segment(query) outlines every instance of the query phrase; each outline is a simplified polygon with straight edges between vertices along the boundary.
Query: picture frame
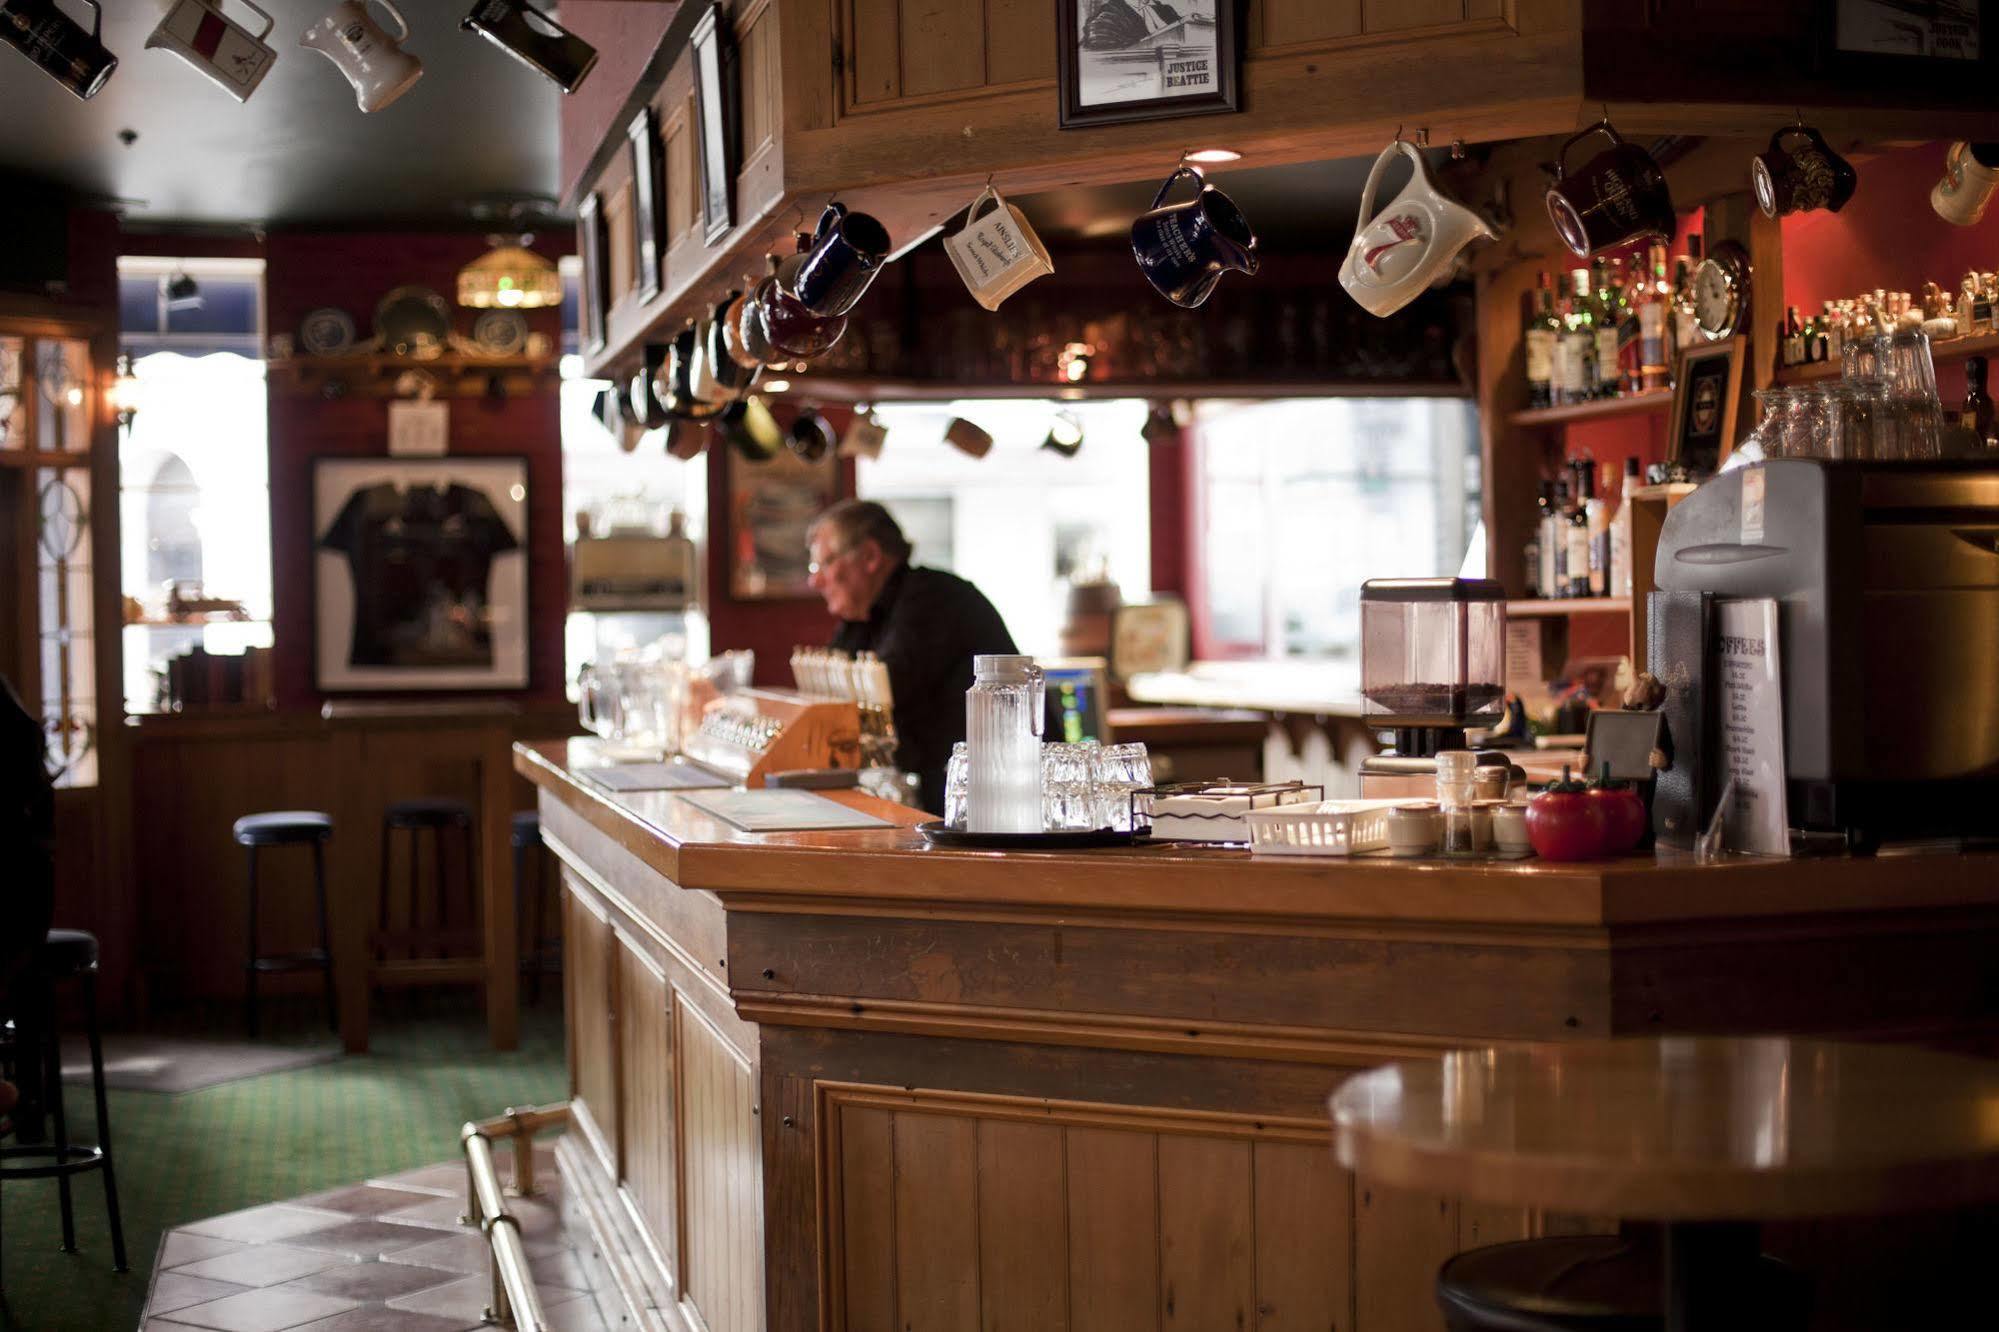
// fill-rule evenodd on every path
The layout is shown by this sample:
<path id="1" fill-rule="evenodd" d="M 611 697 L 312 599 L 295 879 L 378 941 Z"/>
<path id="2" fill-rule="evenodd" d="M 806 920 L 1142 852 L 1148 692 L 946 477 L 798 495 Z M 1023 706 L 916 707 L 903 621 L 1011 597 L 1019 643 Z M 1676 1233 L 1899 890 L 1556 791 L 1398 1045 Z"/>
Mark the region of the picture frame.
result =
<path id="1" fill-rule="evenodd" d="M 1059 128 L 1066 129 L 1238 111 L 1240 107 L 1240 8 L 1237 0 L 1056 0 Z"/>
<path id="2" fill-rule="evenodd" d="M 711 3 L 694 24 L 688 40 L 694 59 L 704 241 L 713 245 L 733 228 L 733 185 L 737 168 L 738 124 L 735 54 L 726 17 L 719 2 Z"/>
<path id="3" fill-rule="evenodd" d="M 658 295 L 663 285 L 662 261 L 667 247 L 664 234 L 664 179 L 663 160 L 656 110 L 649 104 L 632 121 L 627 132 L 632 159 L 631 164 L 634 187 L 633 216 L 637 241 L 638 299 L 645 303 Z"/>
<path id="4" fill-rule="evenodd" d="M 1999 66 L 1999 0 L 1942 0 L 1926 14 L 1894 0 L 1835 0 L 1830 4 L 1815 7 L 1811 30 L 1815 73 L 1823 78 L 1856 80 L 1875 86 L 1935 94 L 1940 89 L 1953 90 L 1980 107 L 1979 92 Z"/>
<path id="5" fill-rule="evenodd" d="M 528 460 L 515 456 L 410 458 L 321 456 L 313 461 L 311 488 L 315 684 L 323 692 L 490 690 L 528 687 Z"/>
<path id="6" fill-rule="evenodd" d="M 1713 474 L 1733 447 L 1739 408 L 1745 339 L 1739 336 L 1685 349 L 1679 356 L 1666 443 L 1666 465 L 1694 478 Z"/>
<path id="7" fill-rule="evenodd" d="M 594 354 L 606 346 L 609 299 L 609 276 L 606 261 L 608 245 L 601 192 L 592 192 L 579 204 L 577 225 L 582 268 L 580 326 L 586 352 Z"/>
<path id="8" fill-rule="evenodd" d="M 811 523 L 840 496 L 839 462 L 833 453 L 810 463 L 784 448 L 767 460 L 751 461 L 734 448 L 727 449 L 729 584 L 731 598 L 742 601 L 804 600 L 816 596 L 808 581 L 810 557 L 807 536 Z"/>

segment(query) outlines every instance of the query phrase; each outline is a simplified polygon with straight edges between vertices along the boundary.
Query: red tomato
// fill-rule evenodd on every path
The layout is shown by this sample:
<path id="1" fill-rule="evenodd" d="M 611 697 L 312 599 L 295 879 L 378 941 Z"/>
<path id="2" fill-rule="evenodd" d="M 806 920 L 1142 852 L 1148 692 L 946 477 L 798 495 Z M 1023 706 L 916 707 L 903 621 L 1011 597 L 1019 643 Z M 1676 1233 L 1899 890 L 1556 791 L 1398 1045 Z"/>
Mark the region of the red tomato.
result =
<path id="1" fill-rule="evenodd" d="M 1620 855 L 1634 850 L 1642 839 L 1648 822 L 1647 813 L 1642 798 L 1627 786 L 1600 785 L 1589 788 L 1586 797 L 1598 810 L 1604 826 L 1603 854 Z"/>
<path id="2" fill-rule="evenodd" d="M 1561 782 L 1554 783 L 1530 801 L 1526 815 L 1529 839 L 1536 853 L 1543 858 L 1555 861 L 1571 861 L 1595 858 L 1605 854 L 1606 831 L 1603 812 L 1581 783 L 1572 781 L 1566 767 Z"/>

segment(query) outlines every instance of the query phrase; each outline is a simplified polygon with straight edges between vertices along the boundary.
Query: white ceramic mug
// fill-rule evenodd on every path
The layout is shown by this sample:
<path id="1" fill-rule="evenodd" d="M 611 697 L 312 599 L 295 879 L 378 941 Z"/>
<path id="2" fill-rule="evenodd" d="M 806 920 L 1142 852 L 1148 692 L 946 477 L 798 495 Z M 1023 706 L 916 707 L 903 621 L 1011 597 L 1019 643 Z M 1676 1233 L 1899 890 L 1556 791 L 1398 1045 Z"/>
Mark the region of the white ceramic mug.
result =
<path id="1" fill-rule="evenodd" d="M 1383 318 L 1406 306 L 1448 268 L 1460 250 L 1474 239 L 1496 240 L 1496 234 L 1482 218 L 1441 191 L 1431 179 L 1418 148 L 1398 138 L 1379 154 L 1364 187 L 1356 231 L 1339 273 L 1340 283 L 1361 306 Z M 1374 196 L 1384 172 L 1398 153 L 1409 158 L 1414 172 L 1402 191 L 1377 216 L 1374 212 Z"/>
<path id="2" fill-rule="evenodd" d="M 1999 186 L 1999 166 L 1988 166 L 1978 160 L 1970 143 L 1961 140 L 1953 143 L 1947 154 L 1945 175 L 1932 189 L 1930 198 L 1933 210 L 1944 220 L 1958 226 L 1972 226 L 1979 222 Z"/>
<path id="3" fill-rule="evenodd" d="M 1053 272 L 1052 259 L 1024 216 L 989 184 L 967 210 L 965 227 L 944 239 L 946 251 L 970 292 L 982 306 L 991 312 L 1027 283 Z M 990 203 L 990 210 L 980 213 Z"/>
<path id="4" fill-rule="evenodd" d="M 248 100 L 275 61 L 276 51 L 265 42 L 274 25 L 273 17 L 250 0 L 238 1 L 263 19 L 262 29 L 254 34 L 221 13 L 219 0 L 175 0 L 147 40 L 145 47 L 169 50 L 191 64 L 197 71 L 240 102 Z"/>
<path id="5" fill-rule="evenodd" d="M 403 50 L 399 44 L 409 37 L 409 25 L 392 0 L 373 0 L 394 19 L 400 31 L 393 39 L 369 14 L 365 0 L 344 0 L 322 18 L 308 27 L 300 38 L 300 45 L 318 51 L 334 63 L 354 87 L 359 107 L 365 114 L 380 110 L 394 102 L 422 76 L 422 63 L 417 57 Z"/>

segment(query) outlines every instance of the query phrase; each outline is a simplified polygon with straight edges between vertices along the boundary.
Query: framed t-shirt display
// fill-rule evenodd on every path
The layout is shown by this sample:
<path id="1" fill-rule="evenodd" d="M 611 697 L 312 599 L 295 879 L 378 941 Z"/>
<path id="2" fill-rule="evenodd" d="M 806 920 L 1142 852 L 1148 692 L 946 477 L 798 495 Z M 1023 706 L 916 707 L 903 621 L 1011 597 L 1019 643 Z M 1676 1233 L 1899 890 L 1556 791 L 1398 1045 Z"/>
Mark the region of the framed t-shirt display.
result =
<path id="1" fill-rule="evenodd" d="M 313 475 L 316 683 L 324 691 L 510 689 L 527 687 L 527 463 L 520 457 L 376 458 L 318 458 Z"/>

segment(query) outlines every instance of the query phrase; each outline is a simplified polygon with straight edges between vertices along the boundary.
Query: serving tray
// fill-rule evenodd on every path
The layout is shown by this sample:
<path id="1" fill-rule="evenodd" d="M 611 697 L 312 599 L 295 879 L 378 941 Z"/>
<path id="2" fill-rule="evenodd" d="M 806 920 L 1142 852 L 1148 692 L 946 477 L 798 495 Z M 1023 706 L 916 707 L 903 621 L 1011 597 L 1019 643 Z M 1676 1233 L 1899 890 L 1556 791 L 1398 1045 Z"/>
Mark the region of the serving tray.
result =
<path id="1" fill-rule="evenodd" d="M 917 825 L 915 829 L 929 844 L 942 847 L 976 849 L 1043 850 L 1072 850 L 1132 846 L 1135 840 L 1132 832 L 1105 828 L 1095 830 L 1033 833 L 977 833 L 953 828 L 939 820 Z"/>

